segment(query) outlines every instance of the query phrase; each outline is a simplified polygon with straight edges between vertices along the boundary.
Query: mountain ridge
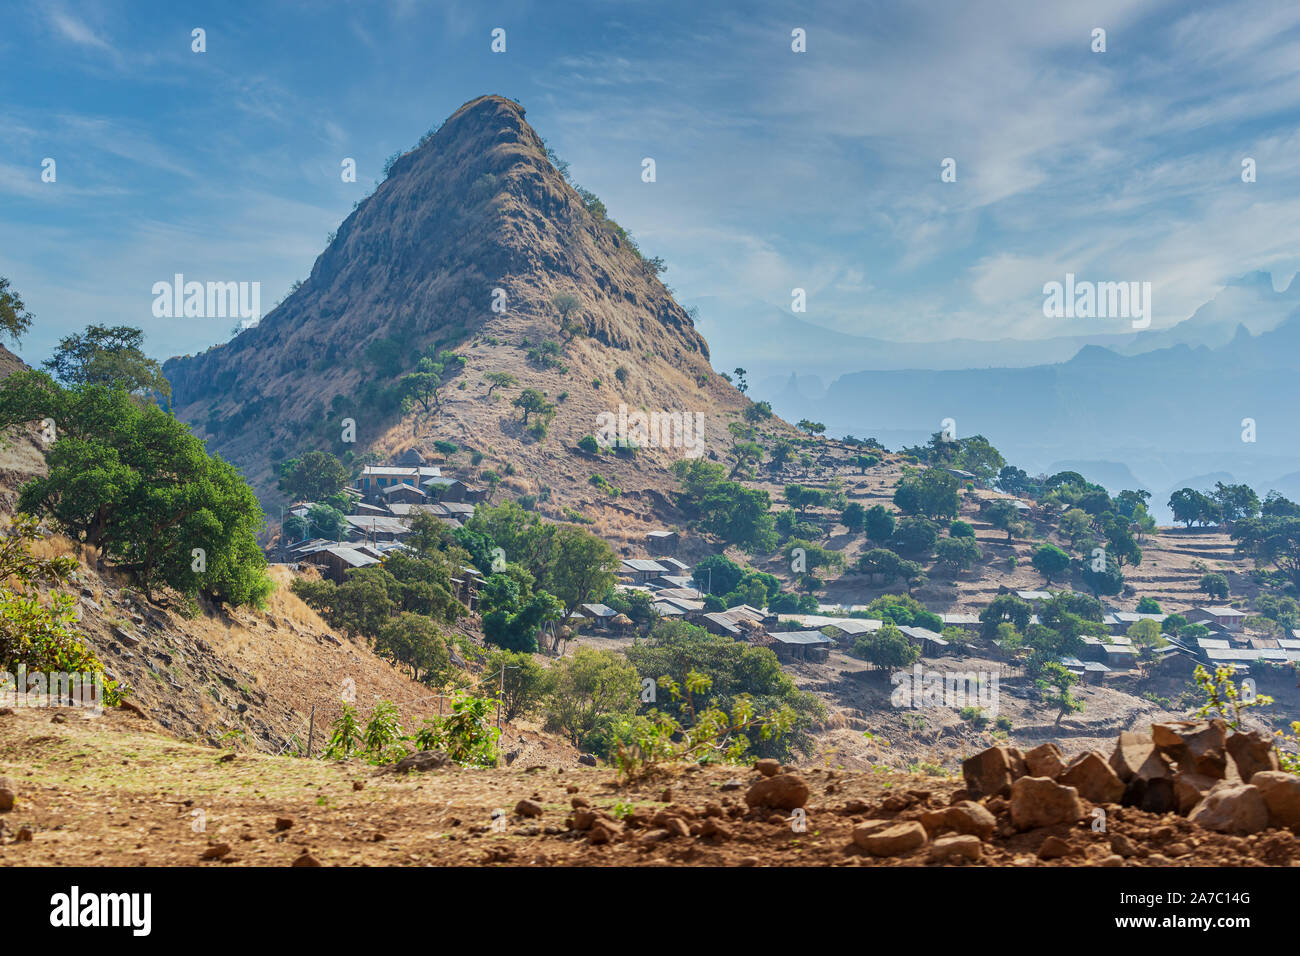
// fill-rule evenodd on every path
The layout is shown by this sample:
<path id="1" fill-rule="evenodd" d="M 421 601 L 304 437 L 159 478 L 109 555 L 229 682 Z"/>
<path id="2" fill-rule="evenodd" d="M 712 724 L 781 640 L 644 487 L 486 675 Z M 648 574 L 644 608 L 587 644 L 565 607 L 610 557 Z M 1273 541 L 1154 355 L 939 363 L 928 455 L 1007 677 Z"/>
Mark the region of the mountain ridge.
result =
<path id="1" fill-rule="evenodd" d="M 749 403 L 710 369 L 708 344 L 657 276 L 658 263 L 641 255 L 632 239 L 557 171 L 520 105 L 500 96 L 483 96 L 464 104 L 417 147 L 394 160 L 385 181 L 346 218 L 315 262 L 309 277 L 256 326 L 198 356 L 173 359 L 164 364 L 176 410 L 219 453 L 241 467 L 264 501 L 274 500 L 274 461 L 314 446 L 345 452 L 338 438 L 344 418 L 356 421 L 356 447 L 387 454 L 408 443 L 418 425 L 396 405 L 395 384 L 429 346 L 455 350 L 467 359 L 464 377 L 452 385 L 432 437 L 469 443 L 502 463 L 529 460 L 524 448 L 538 444 L 509 423 L 510 405 L 488 395 L 489 415 L 475 377 L 495 370 L 513 374 L 523 386 L 566 396 L 554 419 L 556 437 L 569 443 L 592 431 L 597 414 L 627 406 L 702 411 L 713 418 L 711 435 L 725 434 L 723 420 Z M 569 338 L 553 301 L 559 293 L 576 297 Z M 558 339 L 562 347 L 550 365 L 526 357 L 537 345 Z"/>

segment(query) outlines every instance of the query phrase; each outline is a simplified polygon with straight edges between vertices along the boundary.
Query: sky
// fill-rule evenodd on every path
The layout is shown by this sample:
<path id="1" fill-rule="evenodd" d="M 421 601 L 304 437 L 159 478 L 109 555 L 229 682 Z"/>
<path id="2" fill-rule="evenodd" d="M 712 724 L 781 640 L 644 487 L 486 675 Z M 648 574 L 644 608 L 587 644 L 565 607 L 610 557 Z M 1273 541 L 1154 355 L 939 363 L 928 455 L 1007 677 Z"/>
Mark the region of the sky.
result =
<path id="1" fill-rule="evenodd" d="M 813 0 L 798 3 L 647 0 L 301 3 L 265 1 L 184 4 L 112 1 L 4 3 L 0 50 L 0 266 L 37 320 L 17 351 L 31 363 L 46 358 L 59 339 L 93 322 L 143 327 L 148 351 L 159 358 L 192 353 L 231 337 L 232 319 L 154 317 L 152 286 L 182 272 L 187 280 L 260 282 L 263 314 L 308 272 L 330 233 L 382 177 L 382 164 L 475 96 L 496 92 L 522 102 L 529 121 L 649 254 L 661 256 L 679 301 L 735 304 L 701 320 L 743 323 L 745 306 L 791 309 L 793 288 L 806 290 L 806 321 L 839 331 L 895 340 L 989 339 L 1125 331 L 1125 320 L 1044 317 L 1043 284 L 1066 278 L 1152 283 L 1152 328 L 1179 322 L 1236 275 L 1265 269 L 1283 289 L 1300 266 L 1300 4 L 1288 2 L 884 2 Z M 357 183 L 341 180 L 343 159 L 356 159 Z M 656 182 L 642 182 L 643 158 L 655 159 Z M 956 181 L 941 182 L 941 163 L 955 159 Z M 1256 182 L 1242 182 L 1242 161 L 1255 160 Z M 495 28 L 505 29 L 506 52 L 491 51 Z M 193 29 L 205 30 L 206 51 L 193 52 Z M 792 50 L 793 30 L 805 30 L 806 52 Z M 43 160 L 54 159 L 55 181 L 42 181 Z M 1095 29 L 1105 30 L 1105 52 L 1093 52 Z"/>

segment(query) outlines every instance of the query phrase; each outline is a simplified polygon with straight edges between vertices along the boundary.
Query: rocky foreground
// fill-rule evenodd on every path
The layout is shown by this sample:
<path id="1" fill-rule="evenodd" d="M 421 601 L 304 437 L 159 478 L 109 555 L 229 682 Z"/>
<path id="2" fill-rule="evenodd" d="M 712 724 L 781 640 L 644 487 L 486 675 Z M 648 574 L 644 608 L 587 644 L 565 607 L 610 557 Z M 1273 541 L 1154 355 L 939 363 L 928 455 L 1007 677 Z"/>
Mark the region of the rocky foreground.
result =
<path id="1" fill-rule="evenodd" d="M 340 762 L 216 752 L 153 732 L 146 718 L 118 711 L 91 718 L 26 710 L 0 714 L 0 857 L 2 865 L 309 866 L 313 865 L 832 866 L 1228 866 L 1289 865 L 1300 857 L 1300 778 L 1251 763 L 1271 752 L 1243 746 L 1217 722 L 1154 725 L 1152 734 L 1122 734 L 1109 758 L 1093 751 L 1066 763 L 1052 744 L 1022 754 L 1013 748 L 992 748 L 966 760 L 963 780 L 900 774 L 783 767 L 770 760 L 751 767 L 671 767 L 635 782 L 620 781 L 609 768 L 533 766 L 478 770 L 456 768 L 441 755 L 424 754 L 401 773 L 356 761 Z"/>

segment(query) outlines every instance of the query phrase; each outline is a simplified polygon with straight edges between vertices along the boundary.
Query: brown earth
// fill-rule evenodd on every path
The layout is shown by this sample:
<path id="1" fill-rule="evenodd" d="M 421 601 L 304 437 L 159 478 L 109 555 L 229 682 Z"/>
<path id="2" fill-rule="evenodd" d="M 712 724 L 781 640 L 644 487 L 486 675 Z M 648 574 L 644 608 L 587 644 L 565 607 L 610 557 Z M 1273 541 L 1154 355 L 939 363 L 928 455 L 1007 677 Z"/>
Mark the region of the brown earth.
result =
<path id="1" fill-rule="evenodd" d="M 500 770 L 448 769 L 398 776 L 359 762 L 337 763 L 253 754 L 222 755 L 146 730 L 139 718 L 117 711 L 97 718 L 76 714 L 54 723 L 48 711 L 21 710 L 0 715 L 0 774 L 15 782 L 16 805 L 0 817 L 0 865 L 288 866 L 305 854 L 323 865 L 559 865 L 866 866 L 931 865 L 928 846 L 887 858 L 868 856 L 853 843 L 853 828 L 869 820 L 907 821 L 960 798 L 958 780 L 885 772 L 800 771 L 810 789 L 802 833 L 790 812 L 746 809 L 744 796 L 759 774 L 744 768 L 670 768 L 651 779 L 625 786 L 608 769 L 523 766 Z M 983 843 L 980 863 L 999 866 L 1238 866 L 1287 865 L 1300 858 L 1300 846 L 1290 831 L 1272 830 L 1244 838 L 1202 830 L 1180 817 L 1106 806 L 1106 832 L 1093 832 L 1089 807 L 1082 823 L 1011 833 L 1003 805 L 989 800 L 1000 830 Z M 590 832 L 571 829 L 575 796 L 619 823 L 609 823 L 613 843 L 594 843 Z M 1051 836 L 1065 841 L 1072 855 L 1045 861 L 1036 855 Z M 684 833 L 705 820 L 711 803 L 723 831 L 711 837 Z M 520 800 L 535 803 L 538 816 L 521 815 Z M 505 817 L 504 832 L 494 831 L 494 812 Z"/>

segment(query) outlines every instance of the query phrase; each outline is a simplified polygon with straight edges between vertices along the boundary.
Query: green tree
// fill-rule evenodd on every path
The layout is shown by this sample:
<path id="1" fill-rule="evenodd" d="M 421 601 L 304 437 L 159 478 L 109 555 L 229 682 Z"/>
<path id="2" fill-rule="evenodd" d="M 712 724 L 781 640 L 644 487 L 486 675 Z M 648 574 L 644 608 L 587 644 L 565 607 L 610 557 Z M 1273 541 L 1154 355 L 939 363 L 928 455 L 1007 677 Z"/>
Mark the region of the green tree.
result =
<path id="1" fill-rule="evenodd" d="M 577 746 L 583 746 L 604 717 L 633 714 L 639 704 L 641 685 L 636 668 L 621 654 L 581 647 L 572 657 L 562 658 L 555 666 L 555 684 L 546 706 L 548 730 L 561 733 Z"/>
<path id="2" fill-rule="evenodd" d="M 482 624 L 485 641 L 508 650 L 531 653 L 536 652 L 538 646 L 537 635 L 543 625 L 560 619 L 564 608 L 554 596 L 544 591 L 538 591 L 520 604 L 517 611 L 512 612 L 499 608 L 483 615 Z"/>
<path id="3" fill-rule="evenodd" d="M 951 567 L 958 572 L 966 570 L 973 566 L 982 558 L 982 552 L 973 537 L 949 537 L 938 541 L 935 550 L 938 562 Z"/>
<path id="4" fill-rule="evenodd" d="M 865 523 L 866 535 L 871 541 L 882 542 L 889 540 L 894 531 L 895 521 L 893 513 L 878 503 L 867 510 Z"/>
<path id="5" fill-rule="evenodd" d="M 340 511 L 328 505 L 322 504 L 312 504 L 309 509 L 305 521 L 307 537 L 341 540 L 345 536 L 345 532 L 348 526 L 344 516 Z"/>
<path id="6" fill-rule="evenodd" d="M 898 523 L 890 540 L 891 546 L 901 553 L 914 555 L 923 559 L 933 551 L 938 538 L 938 529 L 934 522 L 919 516 L 908 516 Z"/>
<path id="7" fill-rule="evenodd" d="M 864 506 L 858 502 L 851 502 L 844 509 L 841 516 L 841 521 L 851 534 L 861 533 L 865 527 L 867 512 Z"/>
<path id="8" fill-rule="evenodd" d="M 21 489 L 20 507 L 27 512 L 49 515 L 74 538 L 100 549 L 103 556 L 133 577 L 150 597 L 154 588 L 166 585 L 185 595 L 203 594 L 230 604 L 259 604 L 272 590 L 257 538 L 264 516 L 252 490 L 232 466 L 207 454 L 201 441 L 166 411 L 151 403 L 141 404 L 125 392 L 96 385 L 62 389 L 45 373 L 26 371 L 13 374 L 0 385 L 0 428 L 50 418 L 58 424 L 58 436 L 47 455 L 48 474 L 34 479 Z"/>
<path id="9" fill-rule="evenodd" d="M 1242 519 L 1234 524 L 1231 535 L 1236 543 L 1237 554 L 1254 559 L 1257 566 L 1272 565 L 1288 577 L 1293 584 L 1300 588 L 1300 517 L 1287 516 L 1277 500 L 1270 501 L 1273 513 L 1259 518 Z"/>
<path id="10" fill-rule="evenodd" d="M 959 484 L 956 478 L 939 467 L 931 467 L 916 475 L 904 478 L 895 490 L 894 503 L 902 510 L 909 513 L 922 514 L 934 519 L 954 518 L 958 513 L 960 504 L 958 492 Z"/>
<path id="11" fill-rule="evenodd" d="M 483 377 L 490 385 L 486 396 L 490 399 L 494 391 L 498 388 L 509 388 L 514 386 L 519 383 L 517 379 L 513 374 L 502 372 L 489 372 Z"/>
<path id="12" fill-rule="evenodd" d="M 1204 591 L 1211 599 L 1226 599 L 1229 595 L 1229 585 L 1226 576 L 1220 573 L 1206 573 L 1199 579 L 1198 590 Z"/>
<path id="13" fill-rule="evenodd" d="M 1205 494 L 1190 488 L 1184 488 L 1172 493 L 1168 505 L 1173 513 L 1175 521 L 1184 523 L 1189 528 L 1194 521 L 1202 526 L 1207 524 L 1216 523 L 1221 519 L 1222 509 L 1215 501 Z"/>
<path id="14" fill-rule="evenodd" d="M 0 332 L 9 336 L 16 344 L 30 327 L 34 317 L 28 312 L 20 295 L 10 286 L 10 280 L 0 275 Z"/>
<path id="15" fill-rule="evenodd" d="M 109 327 L 92 323 L 84 332 L 62 337 L 53 357 L 43 364 L 59 381 L 68 386 L 101 385 L 111 389 L 120 388 L 132 394 L 146 395 L 156 392 L 170 400 L 171 388 L 158 362 L 147 357 L 142 350 L 143 333 L 140 329 L 123 326 Z"/>
<path id="16" fill-rule="evenodd" d="M 379 628 L 374 647 L 380 655 L 408 669 L 412 679 L 437 685 L 443 683 L 450 671 L 450 657 L 446 642 L 441 632 L 430 618 L 421 614 L 404 611 L 384 622 Z"/>
<path id="17" fill-rule="evenodd" d="M 466 363 L 465 358 L 453 352 L 444 350 L 431 355 L 427 354 L 419 360 L 414 371 L 403 377 L 398 384 L 402 399 L 403 412 L 408 412 L 415 409 L 427 416 L 435 416 L 441 411 L 442 399 L 442 388 L 462 370 Z M 413 418 L 413 434 L 418 434 L 419 413 Z"/>
<path id="18" fill-rule="evenodd" d="M 1063 574 L 1070 567 L 1070 558 L 1063 550 L 1049 543 L 1040 546 L 1034 553 L 1031 560 L 1033 567 L 1043 576 L 1047 583 L 1051 584 L 1053 579 Z"/>
<path id="19" fill-rule="evenodd" d="M 976 435 L 958 441 L 959 448 L 955 461 L 956 467 L 973 473 L 980 482 L 987 484 L 992 483 L 1006 464 L 1005 460 L 996 448 L 992 446 L 984 436 Z"/>
<path id="20" fill-rule="evenodd" d="M 1167 644 L 1161 633 L 1161 625 L 1151 619 L 1143 619 L 1136 622 L 1127 629 L 1126 634 L 1132 641 L 1143 659 L 1150 657 L 1151 652 Z"/>
<path id="21" fill-rule="evenodd" d="M 301 457 L 285 460 L 279 467 L 279 489 L 291 499 L 312 502 L 320 502 L 337 495 L 347 486 L 350 476 L 348 469 L 337 457 L 327 451 L 311 451 Z"/>
<path id="22" fill-rule="evenodd" d="M 695 517 L 703 530 L 716 535 L 728 542 L 753 551 L 771 551 L 777 542 L 769 495 L 766 491 L 750 488 L 726 479 L 724 466 L 702 459 L 680 459 L 672 465 L 674 473 L 685 487 L 682 503 L 687 511 Z"/>
<path id="23" fill-rule="evenodd" d="M 796 557 L 796 550 L 802 550 L 803 569 L 797 572 L 810 574 L 821 568 L 838 569 L 844 567 L 844 557 L 841 552 L 824 548 L 808 540 L 792 537 L 783 550 L 787 562 L 793 562 Z"/>
<path id="24" fill-rule="evenodd" d="M 911 643 L 893 622 L 885 622 L 879 630 L 860 635 L 856 640 L 853 647 L 853 654 L 869 662 L 879 669 L 899 669 L 911 666 L 920 656 L 920 649 Z"/>
<path id="25" fill-rule="evenodd" d="M 567 341 L 580 334 L 583 328 L 574 318 L 581 305 L 581 301 L 574 293 L 558 292 L 551 297 L 551 303 L 559 315 L 561 329 Z"/>
<path id="26" fill-rule="evenodd" d="M 1107 554 L 1105 558 L 1105 565 L 1103 570 L 1094 570 L 1090 560 L 1084 562 L 1082 572 L 1083 581 L 1095 596 L 1119 594 L 1123 587 L 1124 579 L 1119 564 L 1113 555 Z"/>
<path id="27" fill-rule="evenodd" d="M 12 518 L 0 539 L 0 670 L 10 675 L 21 665 L 31 672 L 93 674 L 103 683 L 103 701 L 114 705 L 121 699 L 117 684 L 105 674 L 103 666 L 76 627 L 76 599 L 62 589 L 73 583 L 77 562 L 72 556 L 43 557 L 33 553 L 32 547 L 39 538 L 37 518 L 19 513 Z"/>
<path id="28" fill-rule="evenodd" d="M 526 426 L 531 415 L 536 414 L 541 418 L 545 418 L 554 412 L 555 406 L 546 399 L 545 395 L 536 389 L 526 388 L 511 402 L 514 406 L 520 408 L 524 416 L 523 421 Z"/>
<path id="29" fill-rule="evenodd" d="M 1085 705 L 1074 697 L 1071 688 L 1079 682 L 1079 678 L 1058 662 L 1049 662 L 1044 664 L 1035 682 L 1047 705 L 1059 707 L 1054 724 L 1059 727 L 1061 721 L 1067 714 L 1082 711 Z"/>
<path id="30" fill-rule="evenodd" d="M 751 441 L 743 441 L 733 444 L 730 453 L 735 463 L 729 475 L 730 478 L 734 478 L 738 475 L 750 475 L 750 466 L 760 464 L 764 451 L 761 445 Z"/>
<path id="31" fill-rule="evenodd" d="M 1217 481 L 1211 496 L 1219 508 L 1223 520 L 1230 522 L 1258 516 L 1260 509 L 1260 501 L 1256 493 L 1247 484 L 1226 484 Z"/>
<path id="32" fill-rule="evenodd" d="M 1007 532 L 1007 543 L 1013 541 L 1013 534 L 1025 534 L 1025 525 L 1020 516 L 1020 511 L 1016 508 L 1012 499 L 995 499 L 987 508 L 985 512 L 986 517 L 993 526 Z"/>
<path id="33" fill-rule="evenodd" d="M 1162 613 L 1161 606 L 1155 599 L 1148 596 L 1143 596 L 1138 602 L 1136 608 L 1136 612 L 1142 614 L 1158 614 Z"/>
<path id="34" fill-rule="evenodd" d="M 698 589 L 713 594 L 726 594 L 732 592 L 738 585 L 745 573 L 745 569 L 725 555 L 710 555 L 696 562 L 692 573 L 694 586 Z"/>
<path id="35" fill-rule="evenodd" d="M 825 716 L 825 710 L 813 694 L 798 690 L 770 650 L 710 633 L 681 621 L 661 621 L 652 629 L 649 640 L 627 649 L 627 656 L 642 680 L 654 680 L 659 690 L 651 709 L 665 712 L 687 722 L 692 706 L 703 704 L 731 711 L 743 703 L 755 714 L 779 713 L 784 731 L 779 737 L 767 736 L 756 722 L 742 730 L 757 755 L 788 759 L 792 747 L 809 753 L 812 741 L 808 733 L 815 721 Z M 693 672 L 708 680 L 708 700 L 692 702 L 662 693 L 671 684 L 685 685 Z"/>
<path id="36" fill-rule="evenodd" d="M 541 707 L 545 699 L 553 690 L 554 672 L 539 664 L 534 655 L 498 649 L 488 656 L 478 687 L 478 695 L 485 698 L 500 699 L 503 719 L 507 722 L 533 714 Z"/>
<path id="37" fill-rule="evenodd" d="M 787 484 L 784 489 L 784 496 L 788 504 L 797 510 L 800 517 L 804 516 L 808 507 L 822 507 L 828 504 L 829 495 L 826 490 L 806 486 L 799 484 Z"/>
<path id="38" fill-rule="evenodd" d="M 544 567 L 537 571 L 538 584 L 557 597 L 563 606 L 563 620 L 567 621 L 581 604 L 595 601 L 615 583 L 620 561 L 606 541 L 576 526 L 561 524 L 550 538 Z"/>
<path id="39" fill-rule="evenodd" d="M 1032 605 L 1013 594 L 1001 594 L 994 598 L 980 614 L 981 634 L 986 640 L 992 640 L 997 636 L 999 627 L 1008 622 L 1017 632 L 1022 632 L 1028 627 L 1033 611 Z"/>

